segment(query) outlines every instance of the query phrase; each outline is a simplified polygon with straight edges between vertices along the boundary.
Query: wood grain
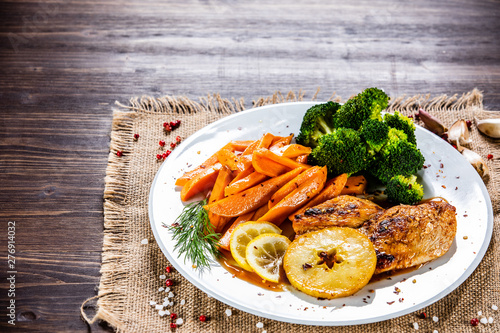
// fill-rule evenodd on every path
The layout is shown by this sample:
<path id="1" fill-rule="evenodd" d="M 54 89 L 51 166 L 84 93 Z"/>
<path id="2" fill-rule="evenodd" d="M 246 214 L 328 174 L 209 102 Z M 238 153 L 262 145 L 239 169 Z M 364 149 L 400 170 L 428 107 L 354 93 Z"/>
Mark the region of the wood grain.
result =
<path id="1" fill-rule="evenodd" d="M 303 89 L 308 99 L 321 86 L 320 99 L 328 99 L 333 92 L 346 98 L 369 86 L 382 87 L 392 96 L 426 93 L 450 95 L 469 91 L 476 87 L 484 92 L 485 109 L 500 110 L 500 9 L 497 1 L 480 0 L 402 2 L 398 1 L 352 1 L 346 2 L 300 1 L 284 4 L 261 1 L 147 1 L 26 1 L 3 1 L 0 5 L 0 219 L 2 227 L 12 220 L 17 221 L 16 237 L 18 268 L 17 284 L 18 320 L 14 330 L 40 332 L 109 331 L 107 326 L 94 325 L 90 329 L 80 318 L 78 308 L 85 299 L 94 295 L 98 283 L 103 223 L 102 197 L 112 115 L 111 107 L 115 100 L 126 102 L 130 97 L 143 94 L 153 95 L 180 94 L 193 97 L 217 91 L 224 97 L 244 97 L 248 108 L 254 99 L 274 92 Z M 6 286 L 1 269 L 1 331 L 13 329 L 5 321 Z M 3 240 L 0 250 L 3 259 L 7 255 Z"/>

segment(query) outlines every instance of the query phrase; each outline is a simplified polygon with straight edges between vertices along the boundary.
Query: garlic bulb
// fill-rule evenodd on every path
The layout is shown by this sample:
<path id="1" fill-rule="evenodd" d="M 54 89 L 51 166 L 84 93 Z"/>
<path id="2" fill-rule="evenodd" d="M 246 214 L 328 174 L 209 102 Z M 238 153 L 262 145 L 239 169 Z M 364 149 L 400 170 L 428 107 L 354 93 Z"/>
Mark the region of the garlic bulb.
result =
<path id="1" fill-rule="evenodd" d="M 489 176 L 489 169 L 488 167 L 480 155 L 473 151 L 463 147 L 458 147 L 458 149 L 462 154 L 475 169 L 482 178 Z"/>
<path id="2" fill-rule="evenodd" d="M 465 120 L 461 119 L 459 120 L 458 120 L 452 125 L 448 131 L 448 140 L 449 142 L 458 146 L 472 142 L 472 138 L 471 140 L 470 135 L 469 129 Z"/>
<path id="3" fill-rule="evenodd" d="M 476 120 L 478 130 L 484 134 L 493 138 L 500 138 L 500 118 L 496 118 L 498 119 L 490 119 Z"/>
<path id="4" fill-rule="evenodd" d="M 448 129 L 442 123 L 439 119 L 433 116 L 424 110 L 423 109 L 419 109 L 418 113 L 416 114 L 424 123 L 427 128 L 434 133 L 440 136 L 442 136 Z"/>

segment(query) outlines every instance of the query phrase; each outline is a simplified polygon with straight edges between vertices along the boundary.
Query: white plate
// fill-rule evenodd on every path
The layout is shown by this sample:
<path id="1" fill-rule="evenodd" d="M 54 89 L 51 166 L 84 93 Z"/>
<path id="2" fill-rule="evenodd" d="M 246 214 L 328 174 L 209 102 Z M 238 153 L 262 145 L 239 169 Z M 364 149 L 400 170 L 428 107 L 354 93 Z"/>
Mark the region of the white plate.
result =
<path id="1" fill-rule="evenodd" d="M 490 198 L 480 177 L 464 158 L 448 143 L 421 127 L 416 130 L 418 145 L 425 157 L 426 168 L 418 172 L 423 181 L 426 197 L 444 197 L 457 208 L 458 227 L 455 241 L 446 255 L 416 270 L 371 283 L 353 296 L 332 300 L 319 300 L 292 289 L 282 292 L 269 291 L 234 277 L 216 262 L 211 269 L 201 274 L 173 250 L 174 246 L 170 233 L 162 224 L 171 224 L 183 209 L 179 189 L 174 186 L 174 181 L 186 171 L 197 166 L 231 140 L 244 140 L 257 139 L 267 131 L 277 135 L 298 134 L 303 115 L 308 108 L 317 103 L 301 102 L 266 106 L 231 115 L 209 125 L 192 135 L 178 146 L 160 168 L 151 187 L 149 203 L 149 215 L 152 229 L 157 242 L 165 255 L 172 264 L 185 278 L 209 295 L 237 309 L 270 319 L 306 325 L 351 325 L 382 321 L 415 311 L 439 300 L 463 283 L 479 264 L 487 249 L 492 234 L 493 216 Z"/>

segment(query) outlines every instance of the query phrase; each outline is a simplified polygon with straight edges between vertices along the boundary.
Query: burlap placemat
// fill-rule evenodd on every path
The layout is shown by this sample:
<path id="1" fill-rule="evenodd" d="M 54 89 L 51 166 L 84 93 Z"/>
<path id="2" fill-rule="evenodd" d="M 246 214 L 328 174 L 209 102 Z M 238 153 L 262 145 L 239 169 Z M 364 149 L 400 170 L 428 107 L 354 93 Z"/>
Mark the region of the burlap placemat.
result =
<path id="1" fill-rule="evenodd" d="M 318 327 L 289 324 L 258 317 L 232 308 L 210 297 L 195 287 L 174 270 L 170 273 L 164 272 L 168 262 L 155 242 L 148 220 L 148 196 L 151 183 L 161 163 L 155 156 L 164 152 L 177 136 L 185 138 L 210 123 L 235 112 L 244 112 L 244 100 L 224 99 L 217 95 L 203 97 L 197 101 L 183 97 L 143 98 L 131 100 L 129 105 L 119 105 L 114 109 L 109 160 L 105 182 L 104 205 L 104 239 L 101 274 L 95 318 L 90 319 L 82 312 L 86 321 L 104 320 L 120 332 L 163 332 L 167 331 L 192 332 L 326 332 L 415 332 L 414 323 L 418 323 L 420 331 L 431 332 L 500 332 L 500 312 L 492 309 L 492 305 L 500 306 L 500 292 L 499 229 L 500 217 L 498 197 L 500 151 L 498 143 L 479 134 L 476 128 L 472 127 L 472 149 L 485 158 L 489 154 L 493 154 L 495 159 L 486 161 L 492 174 L 486 184 L 493 202 L 495 220 L 494 233 L 489 249 L 477 270 L 459 287 L 445 298 L 415 313 L 378 323 L 344 327 Z M 481 93 L 475 90 L 460 96 L 438 96 L 422 95 L 410 97 L 401 96 L 392 100 L 389 110 L 400 110 L 407 115 L 421 107 L 436 115 L 450 126 L 457 118 L 470 119 L 484 116 Z M 167 315 L 161 317 L 150 301 L 156 301 L 160 305 L 168 294 L 159 290 L 165 282 L 161 274 L 173 280 L 174 284 L 171 288 L 175 296 L 170 299 L 174 304 L 166 308 L 183 319 L 183 324 L 174 329 L 170 329 L 171 318 Z M 292 101 L 303 100 L 305 93 L 285 95 L 278 93 L 266 98 L 260 98 L 253 102 L 253 106 Z M 470 325 L 471 318 L 480 318 L 478 310 L 487 318 L 492 317 L 494 322 L 490 324 L 481 324 L 475 328 Z M 181 125 L 170 133 L 164 132 L 163 123 L 180 119 Z M 428 314 L 428 319 L 422 319 L 418 316 L 423 310 Z M 210 319 L 204 323 L 199 320 L 199 315 L 205 315 Z M 163 148 L 158 145 L 160 139 L 167 143 Z M 225 315 L 227 308 L 232 310 L 232 316 Z M 263 323 L 263 328 L 257 327 L 258 322 Z"/>

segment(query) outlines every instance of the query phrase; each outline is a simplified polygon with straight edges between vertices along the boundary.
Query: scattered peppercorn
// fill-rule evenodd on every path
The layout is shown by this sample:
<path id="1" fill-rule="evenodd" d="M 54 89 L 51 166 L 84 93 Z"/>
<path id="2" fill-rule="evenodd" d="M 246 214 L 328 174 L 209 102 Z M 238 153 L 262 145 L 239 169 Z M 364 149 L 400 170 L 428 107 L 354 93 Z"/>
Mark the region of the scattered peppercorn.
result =
<path id="1" fill-rule="evenodd" d="M 476 318 L 472 318 L 474 319 L 471 319 L 470 324 L 471 322 L 471 325 L 475 327 L 476 326 L 478 326 L 479 322 L 480 321 Z"/>
<path id="2" fill-rule="evenodd" d="M 163 159 L 166 159 L 168 157 L 167 153 L 163 153 L 162 156 Z"/>
<path id="3" fill-rule="evenodd" d="M 139 137 L 139 134 L 135 133 L 137 134 L 134 134 L 134 138 L 136 141 Z"/>
<path id="4" fill-rule="evenodd" d="M 164 157 L 160 154 L 157 154 L 156 157 L 159 161 L 160 160 Z"/>
<path id="5" fill-rule="evenodd" d="M 123 156 L 123 152 L 122 151 L 118 151 L 117 150 L 116 155 L 119 157 Z"/>
<path id="6" fill-rule="evenodd" d="M 173 142 L 169 144 L 171 145 L 170 146 L 172 149 L 175 148 L 176 144 Z"/>
<path id="7" fill-rule="evenodd" d="M 172 269 L 172 267 L 171 266 L 167 266 L 165 269 L 167 273 L 171 273 Z"/>
<path id="8" fill-rule="evenodd" d="M 172 127 L 167 123 L 164 123 L 164 126 L 163 124 L 165 131 L 169 132 L 172 131 Z"/>
<path id="9" fill-rule="evenodd" d="M 208 318 L 204 315 L 201 315 L 199 318 L 200 321 L 205 322 L 207 319 Z"/>
<path id="10" fill-rule="evenodd" d="M 167 279 L 165 283 L 167 287 L 168 285 L 169 287 L 173 285 L 173 281 L 171 279 Z"/>
<path id="11" fill-rule="evenodd" d="M 427 314 L 425 312 L 421 312 L 423 313 L 420 313 L 419 317 L 422 319 L 426 319 L 427 318 Z"/>
<path id="12" fill-rule="evenodd" d="M 487 157 L 488 161 L 489 160 L 493 159 L 493 155 L 492 154 L 488 154 Z"/>
<path id="13" fill-rule="evenodd" d="M 159 144 L 161 147 L 165 146 L 165 141 L 164 140 L 160 140 L 159 143 Z"/>
<path id="14" fill-rule="evenodd" d="M 171 313 L 170 316 L 171 319 L 174 320 L 177 318 L 177 314 L 175 313 Z"/>
<path id="15" fill-rule="evenodd" d="M 469 120 L 468 121 L 467 119 L 466 124 L 469 129 L 472 125 L 472 122 Z"/>
<path id="16" fill-rule="evenodd" d="M 177 143 L 180 143 L 181 142 L 181 138 L 182 137 L 178 136 L 176 138 Z"/>
<path id="17" fill-rule="evenodd" d="M 170 328 L 176 328 L 177 326 L 177 324 L 175 323 L 170 323 Z"/>

